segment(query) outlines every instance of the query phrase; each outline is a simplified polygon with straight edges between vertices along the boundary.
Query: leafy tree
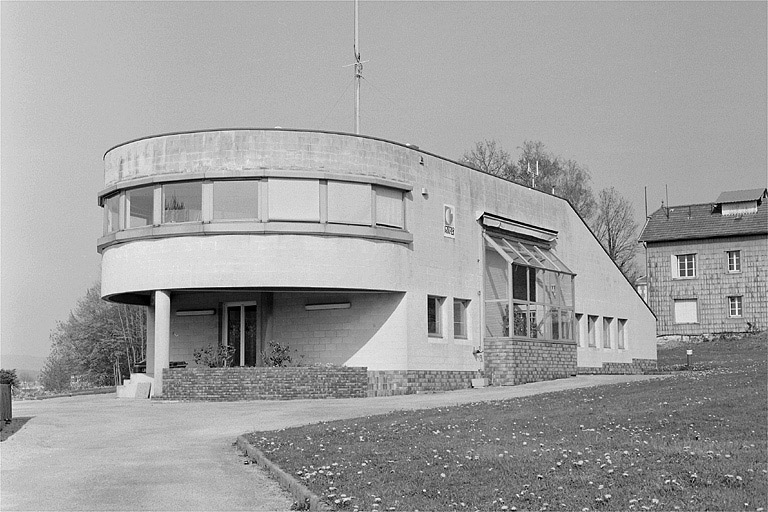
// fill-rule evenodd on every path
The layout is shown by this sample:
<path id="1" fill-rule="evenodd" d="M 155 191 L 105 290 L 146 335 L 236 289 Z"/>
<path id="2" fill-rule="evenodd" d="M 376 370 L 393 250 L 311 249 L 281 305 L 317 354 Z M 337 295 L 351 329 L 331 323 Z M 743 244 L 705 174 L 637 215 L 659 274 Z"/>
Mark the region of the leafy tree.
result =
<path id="1" fill-rule="evenodd" d="M 4 369 L 0 369 L 0 384 L 10 384 L 12 390 L 13 390 L 19 387 L 19 381 L 15 369 L 9 370 Z"/>
<path id="2" fill-rule="evenodd" d="M 41 380 L 45 388 L 60 390 L 69 388 L 70 376 L 78 376 L 95 385 L 106 385 L 112 383 L 116 361 L 122 374 L 128 374 L 132 365 L 145 357 L 146 345 L 146 313 L 143 307 L 105 302 L 100 297 L 100 283 L 97 282 L 89 288 L 65 322 L 59 322 L 51 335 L 52 350 L 41 373 Z"/>
<path id="3" fill-rule="evenodd" d="M 600 191 L 596 207 L 596 216 L 592 224 L 593 231 L 607 252 L 628 279 L 633 282 L 639 275 L 634 259 L 637 247 L 637 237 L 638 225 L 635 221 L 632 204 L 620 195 L 613 186 Z"/>

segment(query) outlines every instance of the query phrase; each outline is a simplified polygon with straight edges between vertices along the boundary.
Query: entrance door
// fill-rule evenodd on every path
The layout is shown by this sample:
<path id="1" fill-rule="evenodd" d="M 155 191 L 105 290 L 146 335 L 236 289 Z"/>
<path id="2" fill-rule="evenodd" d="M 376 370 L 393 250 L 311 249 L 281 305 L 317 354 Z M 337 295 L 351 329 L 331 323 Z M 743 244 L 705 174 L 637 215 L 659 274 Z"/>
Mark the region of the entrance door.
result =
<path id="1" fill-rule="evenodd" d="M 260 353 L 262 348 L 260 344 L 258 314 L 256 302 L 243 302 L 239 303 L 229 303 L 225 305 L 224 332 L 224 343 L 234 348 L 233 366 L 258 366 L 261 361 Z"/>

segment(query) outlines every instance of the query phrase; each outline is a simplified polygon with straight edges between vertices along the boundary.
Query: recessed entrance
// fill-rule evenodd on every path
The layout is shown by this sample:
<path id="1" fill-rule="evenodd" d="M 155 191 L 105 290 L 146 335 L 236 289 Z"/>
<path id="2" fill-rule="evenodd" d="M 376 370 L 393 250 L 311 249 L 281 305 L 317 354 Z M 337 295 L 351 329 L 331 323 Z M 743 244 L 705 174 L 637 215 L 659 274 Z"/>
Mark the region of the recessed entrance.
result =
<path id="1" fill-rule="evenodd" d="M 236 303 L 227 303 L 224 308 L 223 335 L 223 343 L 234 348 L 233 366 L 258 366 L 262 365 L 261 356 L 262 347 L 260 342 L 259 321 L 259 312 L 256 302 L 240 302 Z"/>

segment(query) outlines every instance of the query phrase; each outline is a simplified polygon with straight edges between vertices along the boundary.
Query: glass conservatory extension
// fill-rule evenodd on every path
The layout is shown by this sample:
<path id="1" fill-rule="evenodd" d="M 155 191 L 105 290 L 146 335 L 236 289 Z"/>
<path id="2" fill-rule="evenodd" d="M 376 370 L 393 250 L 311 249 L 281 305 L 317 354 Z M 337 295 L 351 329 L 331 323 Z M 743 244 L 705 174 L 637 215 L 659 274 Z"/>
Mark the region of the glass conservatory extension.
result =
<path id="1" fill-rule="evenodd" d="M 574 274 L 554 255 L 548 244 L 541 244 L 487 232 L 483 234 L 485 244 L 485 335 L 489 337 L 505 337 L 544 340 L 557 340 L 572 341 L 574 337 Z"/>

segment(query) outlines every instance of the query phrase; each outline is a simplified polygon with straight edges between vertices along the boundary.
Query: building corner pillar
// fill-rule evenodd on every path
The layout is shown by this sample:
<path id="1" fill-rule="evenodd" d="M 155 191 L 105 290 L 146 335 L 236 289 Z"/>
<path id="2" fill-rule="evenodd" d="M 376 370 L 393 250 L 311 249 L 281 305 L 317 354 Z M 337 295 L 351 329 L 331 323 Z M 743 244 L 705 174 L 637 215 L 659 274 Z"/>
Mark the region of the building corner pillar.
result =
<path id="1" fill-rule="evenodd" d="M 169 368 L 170 360 L 170 291 L 158 290 L 154 292 L 153 318 L 154 322 L 154 351 L 153 371 L 154 383 L 152 395 L 156 397 L 162 396 L 163 392 L 163 369 Z"/>

